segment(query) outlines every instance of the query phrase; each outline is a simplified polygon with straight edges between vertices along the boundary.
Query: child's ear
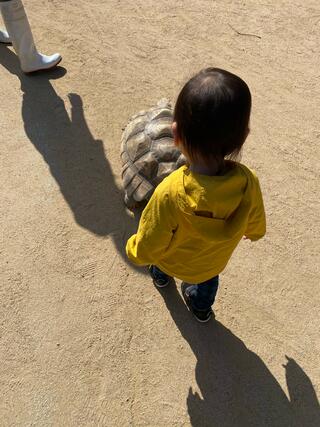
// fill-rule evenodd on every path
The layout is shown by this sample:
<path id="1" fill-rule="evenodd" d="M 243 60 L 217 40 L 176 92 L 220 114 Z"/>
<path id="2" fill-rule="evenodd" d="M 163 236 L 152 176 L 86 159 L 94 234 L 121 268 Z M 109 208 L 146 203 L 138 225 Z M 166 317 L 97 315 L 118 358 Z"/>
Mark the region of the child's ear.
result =
<path id="1" fill-rule="evenodd" d="M 172 124 L 172 129 L 174 141 L 174 144 L 177 146 L 179 146 L 179 141 L 177 131 L 177 124 L 178 123 L 174 122 Z"/>

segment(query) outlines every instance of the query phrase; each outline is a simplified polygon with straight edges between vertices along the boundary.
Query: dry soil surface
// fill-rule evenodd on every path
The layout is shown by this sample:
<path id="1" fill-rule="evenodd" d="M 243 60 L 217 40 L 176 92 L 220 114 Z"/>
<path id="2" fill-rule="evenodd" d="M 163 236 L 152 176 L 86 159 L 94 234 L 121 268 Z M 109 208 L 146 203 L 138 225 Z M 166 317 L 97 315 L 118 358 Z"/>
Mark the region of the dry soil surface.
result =
<path id="1" fill-rule="evenodd" d="M 63 56 L 62 68 L 47 74 L 27 77 L 20 72 L 18 61 L 11 48 L 0 46 L 1 231 L 0 342 L 0 426 L 105 426 L 316 427 L 320 425 L 319 396 L 319 264 L 320 55 L 320 8 L 318 0 L 227 0 L 223 1 L 79 0 L 24 1 L 39 49 L 47 54 L 59 50 Z M 258 172 L 263 190 L 268 220 L 268 235 L 256 244 L 243 241 L 223 274 L 215 310 L 217 320 L 202 326 L 193 319 L 182 302 L 178 286 L 158 292 L 144 271 L 130 266 L 122 249 L 136 225 L 122 204 L 119 152 L 120 133 L 130 115 L 166 96 L 174 100 L 182 84 L 200 68 L 214 65 L 234 71 L 247 81 L 254 95 L 251 131 L 242 160 Z"/>

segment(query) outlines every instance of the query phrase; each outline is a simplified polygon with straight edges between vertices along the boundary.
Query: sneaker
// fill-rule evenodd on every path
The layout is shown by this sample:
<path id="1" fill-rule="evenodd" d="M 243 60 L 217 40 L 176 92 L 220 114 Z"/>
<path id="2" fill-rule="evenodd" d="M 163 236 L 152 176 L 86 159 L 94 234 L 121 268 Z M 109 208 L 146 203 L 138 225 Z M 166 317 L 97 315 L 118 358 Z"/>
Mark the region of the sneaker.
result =
<path id="1" fill-rule="evenodd" d="M 183 282 L 182 281 L 181 288 L 182 295 L 187 306 L 189 310 L 199 322 L 203 323 L 208 322 L 211 318 L 213 314 L 211 307 L 209 309 L 203 310 L 197 310 L 192 307 L 191 299 L 187 289 L 191 286 L 190 285 Z"/>
<path id="2" fill-rule="evenodd" d="M 156 266 L 152 265 L 150 266 L 149 267 L 149 273 L 151 277 L 153 280 L 153 282 L 156 287 L 161 288 L 168 286 L 172 278 L 158 269 Z"/>

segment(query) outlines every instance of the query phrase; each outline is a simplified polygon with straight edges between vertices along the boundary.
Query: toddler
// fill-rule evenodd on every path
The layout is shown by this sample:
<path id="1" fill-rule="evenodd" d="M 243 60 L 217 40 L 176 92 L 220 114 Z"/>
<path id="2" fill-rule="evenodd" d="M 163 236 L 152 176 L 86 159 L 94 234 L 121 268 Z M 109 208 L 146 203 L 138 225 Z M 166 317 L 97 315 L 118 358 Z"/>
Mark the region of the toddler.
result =
<path id="1" fill-rule="evenodd" d="M 201 71 L 188 81 L 179 94 L 174 111 L 173 133 L 175 143 L 188 159 L 188 166 L 184 166 L 172 173 L 159 184 L 142 214 L 137 233 L 128 240 L 126 250 L 128 258 L 137 265 L 149 265 L 149 271 L 156 287 L 166 287 L 174 276 L 182 281 L 181 289 L 186 304 L 198 321 L 205 322 L 211 318 L 213 305 L 218 287 L 219 275 L 224 269 L 237 245 L 243 236 L 254 242 L 264 236 L 266 229 L 264 206 L 258 179 L 253 171 L 236 160 L 249 133 L 249 123 L 251 108 L 251 95 L 247 84 L 239 77 L 227 71 L 216 68 L 208 68 Z"/>

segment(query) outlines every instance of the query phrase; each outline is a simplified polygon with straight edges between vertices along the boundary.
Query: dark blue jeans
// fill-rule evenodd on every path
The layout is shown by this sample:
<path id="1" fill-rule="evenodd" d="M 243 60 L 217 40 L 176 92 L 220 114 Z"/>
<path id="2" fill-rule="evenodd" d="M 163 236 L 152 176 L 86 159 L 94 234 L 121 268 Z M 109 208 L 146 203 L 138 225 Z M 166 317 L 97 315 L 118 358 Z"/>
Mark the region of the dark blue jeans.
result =
<path id="1" fill-rule="evenodd" d="M 188 289 L 188 293 L 190 298 L 192 307 L 196 310 L 202 311 L 203 310 L 208 310 L 214 303 L 219 283 L 219 276 L 216 276 L 208 280 L 199 284 L 194 285 L 190 285 L 187 289 Z"/>
<path id="2" fill-rule="evenodd" d="M 214 303 L 219 283 L 219 277 L 218 275 L 204 282 L 197 284 L 190 284 L 188 287 L 188 293 L 190 297 L 192 307 L 196 310 L 202 311 L 203 310 L 208 310 Z M 155 272 L 159 277 L 163 276 L 164 279 L 170 277 L 164 273 L 158 268 L 154 265 Z"/>

